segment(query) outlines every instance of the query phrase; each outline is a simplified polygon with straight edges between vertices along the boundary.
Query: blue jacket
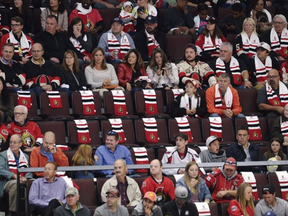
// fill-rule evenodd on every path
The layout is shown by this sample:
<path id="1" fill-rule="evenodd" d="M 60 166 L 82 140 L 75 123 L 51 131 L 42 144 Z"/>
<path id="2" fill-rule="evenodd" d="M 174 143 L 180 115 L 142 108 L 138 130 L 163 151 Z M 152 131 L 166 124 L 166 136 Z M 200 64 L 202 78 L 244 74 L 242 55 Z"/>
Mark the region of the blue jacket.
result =
<path id="1" fill-rule="evenodd" d="M 196 186 L 196 187 L 198 194 L 199 202 L 203 202 L 206 200 L 204 199 L 209 199 L 211 202 L 211 194 L 207 186 L 206 185 L 205 180 L 200 177 L 200 188 L 199 186 L 199 182 Z M 188 192 L 189 201 L 190 199 L 191 201 L 192 193 L 189 189 L 189 188 L 186 184 L 183 175 L 176 183 L 176 189 L 179 186 L 183 186 L 187 188 Z"/>

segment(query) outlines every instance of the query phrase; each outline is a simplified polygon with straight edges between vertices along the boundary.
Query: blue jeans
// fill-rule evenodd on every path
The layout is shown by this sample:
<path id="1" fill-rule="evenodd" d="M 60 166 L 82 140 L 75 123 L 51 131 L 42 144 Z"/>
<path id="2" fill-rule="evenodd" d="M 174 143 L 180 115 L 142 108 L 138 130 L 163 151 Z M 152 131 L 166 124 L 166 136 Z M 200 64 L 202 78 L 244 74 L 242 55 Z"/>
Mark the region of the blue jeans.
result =
<path id="1" fill-rule="evenodd" d="M 241 113 L 240 112 L 237 116 L 233 116 L 232 120 L 233 119 L 234 120 L 236 118 L 246 118 L 244 117 L 246 116 Z M 208 117 L 220 117 L 219 114 L 215 113 L 213 113 Z"/>

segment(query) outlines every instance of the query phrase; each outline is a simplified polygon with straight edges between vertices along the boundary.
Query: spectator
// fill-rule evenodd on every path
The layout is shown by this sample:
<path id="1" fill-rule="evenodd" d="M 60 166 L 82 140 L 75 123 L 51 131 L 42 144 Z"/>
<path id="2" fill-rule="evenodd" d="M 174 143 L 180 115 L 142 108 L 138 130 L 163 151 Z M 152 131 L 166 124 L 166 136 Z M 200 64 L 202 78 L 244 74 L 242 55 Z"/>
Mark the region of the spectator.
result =
<path id="1" fill-rule="evenodd" d="M 217 24 L 218 24 L 218 20 L 214 16 L 210 16 L 208 20 L 207 19 L 207 24 L 205 28 L 203 30 L 202 34 L 199 35 L 195 43 L 195 44 L 197 48 L 197 54 L 200 56 L 201 60 L 205 61 L 205 62 L 213 60 L 219 57 L 220 53 L 220 47 L 223 42 L 227 42 L 226 38 L 223 35 L 220 29 Z"/>
<path id="2" fill-rule="evenodd" d="M 183 133 L 179 133 L 174 136 L 176 145 L 173 149 L 169 149 L 163 156 L 162 161 L 161 159 L 162 164 L 185 164 L 191 161 L 195 161 L 197 163 L 201 163 L 201 161 L 196 151 L 192 149 L 187 147 L 188 142 L 188 138 L 187 134 Z M 166 168 L 168 169 L 163 169 L 163 173 L 166 175 L 183 174 L 184 174 L 186 169 L 184 170 L 180 168 L 178 169 L 174 169 Z M 201 169 L 202 174 L 206 174 L 203 168 L 201 168 Z"/>
<path id="3" fill-rule="evenodd" d="M 188 216 L 198 216 L 198 212 L 196 206 L 192 203 L 189 200 L 188 194 L 188 190 L 183 186 L 177 186 L 175 190 L 175 198 L 174 200 L 164 204 L 162 207 L 162 211 L 163 215 L 169 215 L 178 216 L 183 215 L 183 213 Z"/>
<path id="4" fill-rule="evenodd" d="M 211 194 L 209 190 L 206 185 L 205 180 L 200 177 L 199 167 L 197 163 L 195 161 L 191 161 L 189 162 L 188 162 L 185 168 L 184 176 L 179 179 L 176 183 L 176 189 L 180 186 L 184 186 L 188 191 L 188 201 L 193 202 L 191 203 L 198 202 L 204 202 L 209 203 L 211 200 Z"/>
<path id="5" fill-rule="evenodd" d="M 236 140 L 237 138 L 237 143 L 231 144 L 228 149 L 227 152 L 227 157 L 232 157 L 237 161 L 262 161 L 262 157 L 260 153 L 259 148 L 257 144 L 251 143 L 249 142 L 249 138 L 250 138 L 248 129 L 245 127 L 240 127 L 237 129 Z M 238 172 L 245 171 L 261 172 L 261 169 L 258 167 L 238 167 Z"/>
<path id="6" fill-rule="evenodd" d="M 124 57 L 123 62 L 118 67 L 118 77 L 120 85 L 121 86 L 127 91 L 131 91 L 132 92 L 137 91 L 143 88 L 150 88 L 149 84 L 146 79 L 146 85 L 142 86 L 139 84 L 142 84 L 140 80 L 140 83 L 138 82 L 137 81 L 140 76 L 147 76 L 144 65 L 143 61 L 140 54 L 137 49 L 132 49 L 128 51 L 128 52 Z"/>
<path id="7" fill-rule="evenodd" d="M 155 193 L 151 191 L 147 191 L 143 197 L 143 201 L 138 203 L 138 204 L 134 209 L 132 213 L 132 215 L 139 216 L 153 215 L 154 216 L 163 216 L 162 212 L 160 207 L 156 205 L 157 197 Z"/>
<path id="8" fill-rule="evenodd" d="M 209 19 L 208 10 L 208 5 L 206 4 L 200 3 L 202 4 L 198 4 L 197 9 L 198 15 L 193 18 L 195 25 L 194 27 L 196 32 L 196 35 L 198 35 L 202 34 L 203 29 L 205 28 L 207 24 L 207 20 Z"/>
<path id="9" fill-rule="evenodd" d="M 281 75 L 281 80 L 282 82 L 287 84 L 288 82 L 288 57 L 285 62 L 283 62 L 280 68 L 279 72 Z"/>
<path id="10" fill-rule="evenodd" d="M 271 134 L 271 139 L 275 137 L 278 137 L 285 147 L 288 145 L 288 136 L 286 136 L 286 132 L 285 129 L 288 119 L 288 105 L 287 103 L 284 107 L 284 109 L 282 115 L 275 118 L 272 125 Z"/>
<path id="11" fill-rule="evenodd" d="M 263 32 L 270 29 L 271 27 L 272 17 L 270 13 L 266 8 L 265 10 L 266 5 L 266 1 L 262 0 L 253 0 L 251 4 L 251 7 L 252 9 L 250 13 L 250 17 L 253 19 L 257 27 L 257 31 L 258 33 Z"/>
<path id="12" fill-rule="evenodd" d="M 28 109 L 26 106 L 22 105 L 18 105 L 14 107 L 14 121 L 11 123 L 7 125 L 10 134 L 17 134 L 21 135 L 23 139 L 23 143 L 24 151 L 26 152 L 30 152 L 35 148 L 43 143 L 43 135 L 41 132 L 41 130 L 37 124 L 33 121 L 28 121 L 27 117 L 28 115 Z"/>
<path id="13" fill-rule="evenodd" d="M 207 114 L 207 109 L 205 101 L 201 97 L 197 92 L 197 86 L 196 81 L 189 78 L 187 78 L 185 84 L 185 93 L 183 93 L 177 96 L 172 103 L 170 109 L 170 113 L 172 116 L 183 117 L 195 118 L 199 117 L 201 118 L 206 116 Z"/>
<path id="14" fill-rule="evenodd" d="M 216 74 L 217 78 L 219 75 L 223 73 L 227 73 L 230 78 L 231 82 L 231 85 L 235 88 L 239 89 L 248 88 L 252 88 L 252 84 L 249 80 L 249 74 L 246 67 L 245 62 L 239 59 L 237 59 L 232 56 L 233 52 L 233 47 L 231 43 L 227 42 L 223 42 L 220 46 L 220 56 L 212 62 L 209 64 L 212 69 Z M 243 82 L 244 80 L 244 84 L 243 86 Z"/>
<path id="15" fill-rule="evenodd" d="M 275 137 L 270 140 L 270 143 L 267 151 L 264 153 L 263 158 L 266 161 L 276 161 L 287 160 L 287 156 L 283 151 L 282 149 L 283 145 L 281 141 L 278 137 Z M 288 168 L 288 167 L 284 165 L 280 166 L 276 165 L 270 165 L 272 166 L 267 166 L 267 168 L 268 172 L 283 171 L 287 170 Z"/>
<path id="16" fill-rule="evenodd" d="M 32 10 L 29 7 L 29 1 L 27 0 L 14 0 L 12 4 L 12 9 L 10 9 L 10 13 L 9 14 L 10 19 L 17 16 L 22 18 L 23 20 L 23 31 L 25 35 L 26 33 L 29 37 L 33 37 L 35 28 L 34 27 L 35 21 L 34 23 L 34 18 Z M 1 20 L 3 17 L 4 16 L 1 16 Z"/>
<path id="17" fill-rule="evenodd" d="M 87 89 L 87 82 L 84 74 L 82 70 L 79 69 L 79 64 L 77 56 L 75 52 L 71 50 L 67 50 L 64 54 L 64 59 L 62 67 L 60 69 L 61 82 L 62 84 L 66 84 L 70 91 L 76 91 L 83 90 Z"/>
<path id="18" fill-rule="evenodd" d="M 270 51 L 270 45 L 264 42 L 261 42 L 259 46 L 256 49 L 257 53 L 258 54 L 253 57 L 255 58 L 249 58 L 246 64 L 250 75 L 250 79 L 255 89 L 259 91 L 266 84 L 267 80 L 267 74 L 269 70 L 274 69 L 279 70 L 279 65 L 277 61 L 273 56 L 272 59 L 269 55 Z"/>
<path id="19" fill-rule="evenodd" d="M 106 196 L 107 202 L 100 206 L 95 209 L 94 215 L 119 215 L 119 216 L 129 215 L 128 210 L 126 209 L 127 208 L 118 204 L 118 203 L 120 199 L 120 194 L 119 190 L 115 188 L 111 188 L 106 192 Z"/>
<path id="20" fill-rule="evenodd" d="M 107 62 L 112 63 L 110 64 L 122 62 L 126 53 L 131 49 L 135 48 L 134 42 L 130 35 L 124 32 L 123 31 L 123 21 L 119 18 L 117 17 L 112 20 L 111 25 L 111 29 L 107 32 L 103 34 L 99 40 L 99 42 L 98 47 L 102 48 L 105 52 L 105 55 L 107 59 Z"/>
<path id="21" fill-rule="evenodd" d="M 186 35 L 191 34 L 194 40 L 195 32 L 196 34 L 194 27 L 195 24 L 192 15 L 189 11 L 187 7 L 188 0 L 177 0 L 177 2 L 176 7 L 173 7 L 165 11 L 164 16 L 164 24 L 163 31 L 169 35 L 179 35 L 181 34 Z"/>
<path id="22" fill-rule="evenodd" d="M 228 34 L 239 34 L 241 31 L 243 23 L 246 17 L 245 13 L 243 13 L 243 7 L 241 3 L 234 3 L 231 8 L 231 13 L 225 16 L 219 23 L 219 27 L 226 38 Z"/>
<path id="23" fill-rule="evenodd" d="M 107 131 L 105 142 L 105 145 L 101 145 L 101 146 L 97 148 L 96 152 L 94 157 L 96 166 L 97 165 L 113 165 L 114 163 L 117 159 L 121 159 L 125 160 L 126 164 L 129 165 L 133 164 L 132 157 L 131 159 L 131 154 L 127 147 L 123 145 L 118 145 L 119 140 L 119 136 L 116 132 L 112 131 Z M 113 170 L 101 170 L 100 172 L 106 176 L 111 178 L 113 174 L 115 174 Z M 134 170 L 128 170 L 129 174 L 132 174 Z"/>
<path id="24" fill-rule="evenodd" d="M 5 79 L 7 88 L 8 87 L 9 92 L 15 92 L 21 89 L 19 88 L 24 85 L 26 81 L 26 75 L 24 74 L 22 65 L 19 62 L 13 61 L 14 51 L 14 45 L 11 43 L 7 43 L 3 45 L 2 50 L 2 55 L 0 63 L 0 67 L 1 73 L 3 73 L 2 77 Z"/>
<path id="25" fill-rule="evenodd" d="M 114 89 L 118 87 L 118 83 L 119 83 L 114 67 L 110 64 L 106 64 L 105 57 L 105 53 L 103 49 L 99 47 L 98 47 L 93 50 L 92 55 L 92 60 L 90 65 L 85 68 L 85 75 L 87 82 L 87 84 L 91 85 L 92 90 L 98 92 L 99 92 L 100 98 L 103 99 L 103 95 L 105 91 L 108 91 L 108 89 Z"/>
<path id="26" fill-rule="evenodd" d="M 123 159 L 117 159 L 114 163 L 114 171 L 115 175 L 106 181 L 102 187 L 101 192 L 101 198 L 103 202 L 107 202 L 106 196 L 105 195 L 107 191 L 111 188 L 116 188 L 119 190 L 120 194 L 120 198 L 118 204 L 126 207 L 127 206 L 136 206 L 140 201 L 142 197 L 142 196 L 141 192 L 137 183 L 134 179 L 127 176 L 126 177 L 126 173 L 128 173 L 128 167 L 126 163 Z"/>
<path id="27" fill-rule="evenodd" d="M 68 14 L 66 9 L 66 0 L 50 0 L 49 3 L 49 7 L 48 7 L 41 11 L 41 22 L 42 30 L 45 31 L 46 25 L 46 20 L 49 15 L 53 15 L 57 17 L 57 21 L 58 25 L 56 30 L 59 32 L 69 31 L 68 30 Z"/>
<path id="28" fill-rule="evenodd" d="M 66 155 L 64 154 L 60 148 L 56 147 L 55 142 L 56 142 L 55 135 L 53 132 L 49 131 L 44 134 L 43 140 L 43 144 L 40 146 L 32 150 L 30 159 L 31 167 L 44 167 L 44 166 L 47 162 L 54 162 L 59 166 L 69 166 L 68 159 Z M 36 172 L 35 175 L 42 178 L 45 173 L 40 172 Z M 57 169 L 55 166 L 55 173 Z"/>
<path id="29" fill-rule="evenodd" d="M 242 108 L 239 101 L 239 98 L 237 90 L 230 86 L 230 78 L 228 74 L 224 73 L 219 76 L 219 80 L 217 84 L 207 89 L 206 94 L 206 100 L 208 113 L 209 113 L 211 117 L 219 117 L 217 116 L 230 118 L 239 117 L 245 117 L 243 116 L 245 115 L 241 114 Z"/>
<path id="30" fill-rule="evenodd" d="M 255 208 L 255 212 L 254 215 L 256 216 L 260 216 L 264 215 L 264 214 L 268 216 L 268 214 L 265 214 L 269 211 L 273 211 L 274 214 L 278 216 L 281 216 L 288 215 L 288 205 L 287 201 L 280 198 L 276 197 L 276 194 L 274 186 L 275 185 L 269 184 L 265 185 L 264 185 L 262 190 L 263 198 L 257 204 Z"/>
<path id="31" fill-rule="evenodd" d="M 252 18 L 246 18 L 243 22 L 243 29 L 241 33 L 237 35 L 235 41 L 236 47 L 236 51 L 238 58 L 244 61 L 246 61 L 250 58 L 256 55 L 257 49 L 258 46 L 259 48 L 260 42 L 259 38 L 256 32 L 256 28 L 255 23 Z"/>
<path id="32" fill-rule="evenodd" d="M 120 1 L 120 2 L 115 0 L 111 0 L 107 1 L 103 0 L 94 0 L 91 2 L 95 5 L 93 7 L 96 9 L 109 9 L 120 8 L 124 5 L 122 4 L 126 1 Z"/>
<path id="33" fill-rule="evenodd" d="M 60 78 L 58 70 L 51 60 L 44 60 L 43 56 L 44 54 L 43 46 L 39 43 L 35 43 L 32 47 L 32 59 L 24 65 L 24 72 L 25 70 L 27 80 L 25 86 L 26 89 L 31 89 L 36 94 L 37 98 L 38 98 L 41 92 L 55 90 L 59 88 L 60 86 L 61 78 Z"/>
<path id="34" fill-rule="evenodd" d="M 67 188 L 66 182 L 63 178 L 59 178 L 55 176 L 57 171 L 57 163 L 55 162 L 49 161 L 45 163 L 44 171 L 41 176 L 45 176 L 34 180 L 29 191 L 29 204 L 32 205 L 32 213 L 43 216 L 54 216 L 54 210 L 59 206 L 66 203 L 65 196 L 65 192 Z"/>
<path id="35" fill-rule="evenodd" d="M 70 37 L 69 39 L 75 48 L 77 50 L 83 54 L 89 57 L 90 61 L 91 60 L 92 42 L 92 36 L 84 31 L 84 25 L 82 20 L 80 17 L 76 17 L 71 20 L 68 30 L 68 33 Z M 83 63 L 81 59 L 80 63 Z"/>
<path id="36" fill-rule="evenodd" d="M 209 189 L 213 189 L 212 198 L 218 205 L 218 203 L 229 202 L 236 197 L 236 193 L 238 188 L 243 181 L 243 177 L 239 174 L 237 172 L 237 163 L 235 159 L 231 157 L 224 162 L 223 168 L 220 168 L 212 172 L 212 173 L 205 177 L 206 184 Z"/>
<path id="37" fill-rule="evenodd" d="M 4 79 L 1 75 L 0 78 L 0 116 L 1 114 L 0 122 L 10 122 L 12 121 L 13 113 L 14 102 L 12 97 L 8 91 L 5 80 Z"/>
<path id="38" fill-rule="evenodd" d="M 133 15 L 133 9 L 134 11 L 133 4 L 129 1 L 125 1 L 121 10 L 120 15 L 119 13 L 119 17 L 123 22 L 123 26 L 124 24 L 123 30 L 125 33 L 129 33 L 134 34 L 136 30 L 134 25 L 136 25 L 135 18 Z"/>
<path id="39" fill-rule="evenodd" d="M 178 70 L 177 66 L 173 63 L 169 62 L 166 55 L 162 49 L 160 48 L 155 48 L 152 53 L 151 58 L 151 60 L 147 69 L 148 78 L 150 79 L 154 89 L 158 90 L 162 90 L 162 96 L 166 95 L 166 94 L 165 90 L 169 90 L 173 88 L 178 88 L 179 79 L 178 74 Z"/>
<path id="40" fill-rule="evenodd" d="M 1 20 L 0 23 L 0 37 L 1 37 L 6 34 L 10 32 L 8 31 L 10 31 L 8 18 L 6 12 L 3 11 L 5 10 L 0 9 Z"/>
<path id="41" fill-rule="evenodd" d="M 95 34 L 100 32 L 105 28 L 105 24 L 98 10 L 94 9 L 92 9 L 91 5 L 92 1 L 90 0 L 82 0 L 82 3 L 77 3 L 76 5 L 76 9 L 72 10 L 72 11 L 69 16 L 69 24 L 71 24 L 71 22 L 75 17 L 79 17 L 82 19 L 84 26 L 84 31 L 90 34 Z"/>
<path id="42" fill-rule="evenodd" d="M 259 90 L 257 98 L 257 103 L 260 110 L 266 113 L 266 118 L 274 118 L 279 116 L 283 114 L 284 106 L 287 104 L 285 96 L 281 96 L 287 94 L 288 90 L 288 85 L 280 81 L 279 71 L 273 69 L 268 72 L 267 77 L 267 83 Z"/>
<path id="43" fill-rule="evenodd" d="M 157 195 L 157 203 L 158 205 L 162 205 L 163 203 L 168 202 L 175 199 L 175 191 L 170 189 L 175 187 L 172 181 L 167 177 L 163 175 L 162 170 L 162 163 L 159 159 L 155 159 L 150 162 L 150 173 L 151 175 L 143 181 L 141 188 L 142 195 L 145 195 L 148 191 L 155 192 Z"/>
<path id="44" fill-rule="evenodd" d="M 139 32 L 144 29 L 144 23 L 147 19 L 148 16 L 152 16 L 156 18 L 158 13 L 156 9 L 152 4 L 152 1 L 150 0 L 137 0 L 137 5 L 134 9 L 134 17 L 136 21 L 136 31 Z"/>
<path id="45" fill-rule="evenodd" d="M 0 184 L 0 198 L 3 198 L 4 192 L 9 194 L 9 207 L 10 215 L 16 215 L 17 207 L 17 177 L 18 179 L 17 170 L 19 168 L 29 168 L 29 156 L 21 151 L 22 141 L 22 137 L 16 134 L 11 136 L 8 150 L 4 151 L 0 153 L 0 179 L 1 177 Z M 21 184 L 25 184 L 27 182 L 27 178 L 32 178 L 32 173 L 20 173 L 20 180 L 19 178 Z M 7 134 L 9 132 L 6 130 Z"/>
<path id="46" fill-rule="evenodd" d="M 226 160 L 226 152 L 225 150 L 220 148 L 220 143 L 221 139 L 217 137 L 213 136 L 209 136 L 206 140 L 206 145 L 208 149 L 200 152 L 199 156 L 202 162 L 202 163 L 225 162 Z M 208 168 L 204 168 L 207 173 L 209 173 L 219 168 L 217 167 L 206 167 Z"/>
<path id="47" fill-rule="evenodd" d="M 74 187 L 71 187 L 66 189 L 65 196 L 66 200 L 66 204 L 64 205 L 59 206 L 55 211 L 54 216 L 64 216 L 71 215 L 71 213 L 76 216 L 91 216 L 90 211 L 86 206 L 82 205 L 79 201 L 79 194 L 78 190 Z"/>
<path id="48" fill-rule="evenodd" d="M 93 166 L 95 165 L 94 161 L 92 157 L 92 147 L 89 145 L 85 144 L 81 144 L 72 158 L 72 166 Z M 90 171 L 77 171 L 73 173 L 73 177 L 76 179 L 81 179 L 94 178 L 94 174 Z"/>
<path id="49" fill-rule="evenodd" d="M 287 46 L 288 46 L 285 42 L 288 38 L 287 21 L 284 15 L 280 14 L 278 14 L 274 16 L 273 21 L 273 25 L 272 29 L 263 33 L 263 37 L 262 38 L 264 42 L 268 43 L 271 47 L 271 51 L 270 55 L 273 57 L 277 57 L 278 61 L 283 61 L 288 57 Z"/>
<path id="50" fill-rule="evenodd" d="M 153 50 L 160 47 L 164 52 L 169 59 L 168 48 L 168 47 L 166 35 L 162 32 L 160 30 L 156 29 L 158 25 L 157 20 L 157 18 L 153 16 L 147 16 L 144 23 L 145 29 L 144 28 L 139 32 L 136 35 L 134 41 L 135 39 L 135 44 L 137 49 L 140 53 L 143 60 L 146 61 L 150 61 L 152 54 Z"/>
<path id="51" fill-rule="evenodd" d="M 230 216 L 237 216 L 241 215 L 254 216 L 254 198 L 252 194 L 252 186 L 248 183 L 244 182 L 238 187 L 236 195 L 236 199 L 231 201 L 227 210 Z"/>
<path id="52" fill-rule="evenodd" d="M 89 61 L 89 57 L 76 50 L 69 39 L 67 33 L 65 32 L 57 32 L 58 26 L 57 22 L 57 18 L 53 15 L 48 15 L 46 19 L 46 23 L 45 30 L 36 34 L 34 38 L 33 38 L 35 43 L 40 43 L 45 51 L 43 55 L 44 59 L 53 61 L 55 63 L 62 63 L 64 54 L 68 49 L 75 51 L 78 57 L 84 61 L 90 62 Z"/>
<path id="53" fill-rule="evenodd" d="M 27 58 L 31 56 L 31 49 L 33 44 L 33 40 L 27 35 L 26 36 L 22 30 L 23 28 L 23 19 L 19 17 L 15 17 L 11 18 L 11 30 L 12 30 L 9 34 L 5 34 L 1 39 L 1 50 L 5 43 L 12 43 L 14 46 L 14 53 L 13 60 L 20 61 L 24 62 L 25 63 L 30 60 Z"/>
<path id="54" fill-rule="evenodd" d="M 199 60 L 199 56 L 197 54 L 197 49 L 195 45 L 193 44 L 187 44 L 184 51 L 184 60 L 177 64 L 179 75 L 179 88 L 183 88 L 187 78 L 191 78 L 197 83 L 197 87 L 201 87 L 206 88 L 207 84 L 209 86 L 213 86 L 217 82 L 214 71 L 213 71 L 207 63 L 202 62 Z"/>

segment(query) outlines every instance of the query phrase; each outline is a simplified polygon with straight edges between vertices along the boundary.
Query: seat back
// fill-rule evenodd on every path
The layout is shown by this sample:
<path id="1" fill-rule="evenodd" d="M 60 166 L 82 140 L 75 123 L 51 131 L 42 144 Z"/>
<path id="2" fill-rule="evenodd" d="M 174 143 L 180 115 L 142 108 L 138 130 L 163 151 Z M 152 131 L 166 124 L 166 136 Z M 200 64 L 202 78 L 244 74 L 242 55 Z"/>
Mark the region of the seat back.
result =
<path id="1" fill-rule="evenodd" d="M 254 173 L 254 174 L 256 181 L 257 191 L 259 200 L 260 199 L 262 199 L 262 190 L 263 186 L 267 184 L 266 174 L 264 173 Z"/>
<path id="2" fill-rule="evenodd" d="M 105 29 L 103 29 L 103 32 L 105 32 L 109 30 L 110 30 L 111 26 L 111 22 L 114 18 L 119 17 L 120 11 L 122 9 L 117 8 L 113 8 L 112 10 L 110 7 L 107 11 L 107 9 L 98 9 L 99 12 L 105 24 Z"/>
<path id="3" fill-rule="evenodd" d="M 80 197 L 79 202 L 84 205 L 88 207 L 97 206 L 97 200 L 95 186 L 93 179 L 74 179 L 74 181 L 79 187 L 79 193 Z"/>
<path id="4" fill-rule="evenodd" d="M 167 35 L 168 52 L 171 57 L 171 61 L 176 62 L 178 62 L 183 59 L 184 55 L 184 49 L 187 44 L 192 42 L 192 36 L 188 35 Z M 177 46 L 174 45 L 177 44 Z M 164 17 L 165 19 L 165 16 Z"/>
<path id="5" fill-rule="evenodd" d="M 229 203 L 224 202 L 226 203 L 221 203 L 222 216 L 229 216 L 228 211 L 227 212 L 229 205 Z"/>
<path id="6" fill-rule="evenodd" d="M 261 115 L 261 113 L 259 110 L 257 103 L 256 104 L 257 98 L 257 90 L 252 88 L 253 89 L 243 89 L 237 90 L 239 97 L 240 104 L 242 108 L 242 113 L 246 115 L 249 114 L 249 115 L 253 114 L 257 115 Z"/>
<path id="7" fill-rule="evenodd" d="M 65 125 L 63 121 L 44 121 L 42 122 L 37 122 L 38 125 L 41 130 L 42 134 L 45 134 L 45 132 L 50 131 L 52 131 L 55 135 L 56 140 L 56 144 L 59 144 L 66 145 L 66 136 Z"/>
<path id="8" fill-rule="evenodd" d="M 155 156 L 155 152 L 153 148 L 146 148 L 148 158 L 149 162 L 150 163 L 153 159 L 157 158 Z M 132 160 L 134 164 L 136 164 L 136 160 L 134 151 L 132 151 L 134 150 L 130 148 L 129 151 L 130 151 Z"/>
<path id="9" fill-rule="evenodd" d="M 275 190 L 276 194 L 276 197 L 282 198 L 281 189 L 278 178 L 276 174 L 277 173 L 268 173 L 268 183 L 274 185 Z"/>
<path id="10" fill-rule="evenodd" d="M 96 191 L 98 199 L 97 206 L 99 206 L 103 204 L 103 202 L 101 198 L 101 191 L 104 184 L 109 178 L 97 178 Z"/>
<path id="11" fill-rule="evenodd" d="M 209 205 L 211 216 L 218 216 L 218 211 L 217 204 L 215 203 L 209 203 Z"/>

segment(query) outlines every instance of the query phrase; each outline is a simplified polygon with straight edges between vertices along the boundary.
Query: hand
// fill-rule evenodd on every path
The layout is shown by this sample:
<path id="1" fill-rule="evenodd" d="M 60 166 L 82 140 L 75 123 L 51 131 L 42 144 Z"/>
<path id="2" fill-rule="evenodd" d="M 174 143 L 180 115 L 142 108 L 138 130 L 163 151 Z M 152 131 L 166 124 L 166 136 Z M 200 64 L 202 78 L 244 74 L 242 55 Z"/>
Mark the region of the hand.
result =
<path id="1" fill-rule="evenodd" d="M 212 4 L 208 1 L 206 1 L 203 3 L 209 6 Z"/>
<path id="2" fill-rule="evenodd" d="M 152 212 L 151 213 L 151 209 L 147 206 L 145 206 L 144 209 L 145 215 L 149 215 L 150 216 Z"/>
<path id="3" fill-rule="evenodd" d="M 33 37 L 35 35 L 32 33 L 28 33 L 29 38 L 30 37 Z"/>
<path id="4" fill-rule="evenodd" d="M 57 27 L 56 31 L 57 30 L 59 32 L 64 32 L 66 31 L 62 28 L 61 27 Z"/>
<path id="5" fill-rule="evenodd" d="M 23 184 L 27 182 L 27 179 L 24 177 L 20 177 L 20 183 Z"/>
<path id="6" fill-rule="evenodd" d="M 280 61 L 285 61 L 285 59 L 281 56 L 277 56 L 279 62 Z"/>
<path id="7" fill-rule="evenodd" d="M 47 85 L 46 86 L 46 91 L 52 91 L 53 89 L 51 85 L 49 84 Z"/>
<path id="8" fill-rule="evenodd" d="M 178 170 L 178 174 L 184 174 L 186 172 L 184 170 L 180 169 Z"/>
<path id="9" fill-rule="evenodd" d="M 109 84 L 109 79 L 104 79 L 102 85 L 104 86 L 108 86 Z M 110 83 L 111 83 L 111 82 L 110 81 Z"/>
<path id="10" fill-rule="evenodd" d="M 233 25 L 231 25 L 226 27 L 228 28 L 226 29 L 230 30 L 234 30 L 236 27 Z"/>
<path id="11" fill-rule="evenodd" d="M 266 7 L 271 7 L 272 6 L 272 2 L 270 1 L 266 1 Z"/>
<path id="12" fill-rule="evenodd" d="M 284 142 L 288 143 L 288 136 L 284 136 Z"/>
<path id="13" fill-rule="evenodd" d="M 148 15 L 148 14 L 144 12 L 140 12 L 139 15 L 139 17 L 145 20 Z"/>
<path id="14" fill-rule="evenodd" d="M 131 91 L 132 89 L 131 84 L 127 82 L 126 85 L 126 89 L 127 91 Z"/>
<path id="15" fill-rule="evenodd" d="M 96 34 L 97 33 L 97 29 L 91 29 L 87 32 L 90 34 Z"/>
<path id="16" fill-rule="evenodd" d="M 216 197 L 220 198 L 224 197 L 227 193 L 226 191 L 218 191 L 216 195 Z"/>
<path id="17" fill-rule="evenodd" d="M 281 161 L 281 157 L 279 156 L 274 157 L 277 159 L 275 160 Z"/>
<path id="18" fill-rule="evenodd" d="M 281 106 L 276 106 L 275 108 L 278 113 L 282 114 L 284 112 L 284 108 Z"/>
<path id="19" fill-rule="evenodd" d="M 79 37 L 82 36 L 81 32 L 79 30 L 78 31 L 74 25 L 73 28 L 73 33 L 76 39 L 77 38 Z"/>
<path id="20" fill-rule="evenodd" d="M 118 57 L 117 56 L 117 53 L 116 52 L 118 51 L 114 50 L 108 54 L 114 58 Z"/>
<path id="21" fill-rule="evenodd" d="M 228 118 L 232 118 L 234 116 L 232 115 L 231 117 L 231 112 L 228 111 L 228 109 L 224 110 L 223 111 L 223 115 Z"/>
<path id="22" fill-rule="evenodd" d="M 248 81 L 244 81 L 244 89 L 247 88 L 252 88 L 253 86 L 251 82 L 247 80 Z"/>
<path id="23" fill-rule="evenodd" d="M 181 29 L 179 30 L 184 33 L 185 32 L 189 30 L 189 28 L 185 26 L 181 26 L 177 28 Z"/>
<path id="24" fill-rule="evenodd" d="M 21 59 L 23 63 L 25 63 L 29 61 L 30 61 L 30 59 L 25 57 L 21 57 L 23 58 Z"/>
<path id="25" fill-rule="evenodd" d="M 193 178 L 190 180 L 190 188 L 192 188 L 196 187 L 196 186 L 198 182 L 199 181 Z"/>
<path id="26" fill-rule="evenodd" d="M 130 18 L 132 22 L 136 20 L 134 16 L 131 16 Z"/>
<path id="27" fill-rule="evenodd" d="M 164 68 L 162 68 L 164 71 L 164 75 L 168 77 L 170 75 L 169 72 L 165 66 Z"/>
<path id="28" fill-rule="evenodd" d="M 90 63 L 91 61 L 91 60 L 88 56 L 84 56 L 83 59 L 86 63 Z"/>
<path id="29" fill-rule="evenodd" d="M 210 203 L 210 200 L 209 199 L 205 199 L 204 202 L 209 203 Z"/>
<path id="30" fill-rule="evenodd" d="M 170 90 L 170 88 L 171 87 L 167 86 L 166 85 L 165 90 Z"/>
<path id="31" fill-rule="evenodd" d="M 110 9 L 115 8 L 115 6 L 109 3 L 107 3 L 104 5 L 108 8 L 112 8 Z M 102 3 L 103 3 L 103 2 L 102 1 Z"/>
<path id="32" fill-rule="evenodd" d="M 54 154 L 57 152 L 56 145 L 55 147 L 53 143 L 52 145 L 49 145 L 48 148 L 51 153 Z"/>
<path id="33" fill-rule="evenodd" d="M 54 57 L 53 57 L 49 59 L 51 60 L 51 61 L 55 63 L 60 63 L 59 59 Z"/>
<path id="34" fill-rule="evenodd" d="M 217 170 L 219 168 L 217 167 L 213 167 L 212 170 L 213 171 Z"/>
<path id="35" fill-rule="evenodd" d="M 158 76 L 162 75 L 162 69 L 158 69 L 156 72 L 156 73 Z"/>
<path id="36" fill-rule="evenodd" d="M 94 160 L 97 162 L 99 158 L 98 157 L 97 155 L 94 155 Z"/>

